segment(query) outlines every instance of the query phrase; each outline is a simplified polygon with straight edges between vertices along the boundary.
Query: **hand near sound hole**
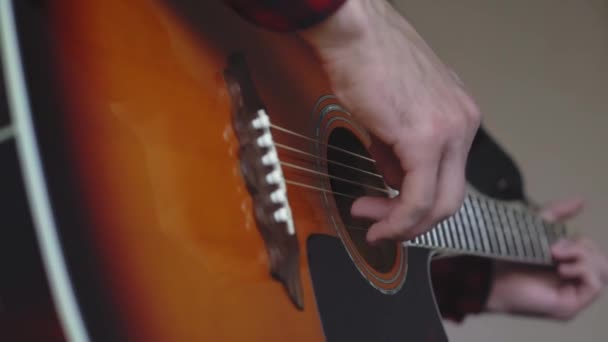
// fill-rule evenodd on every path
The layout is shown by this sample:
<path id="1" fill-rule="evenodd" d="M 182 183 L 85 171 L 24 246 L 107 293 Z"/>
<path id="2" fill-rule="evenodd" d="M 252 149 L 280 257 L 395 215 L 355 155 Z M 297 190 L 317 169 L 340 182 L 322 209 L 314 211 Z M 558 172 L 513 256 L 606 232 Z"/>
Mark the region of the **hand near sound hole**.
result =
<path id="1" fill-rule="evenodd" d="M 503 312 L 530 315 L 564 320 L 568 320 L 573 318 L 596 299 L 608 282 L 608 259 L 593 241 L 584 238 L 574 241 L 561 240 L 552 246 L 552 253 L 557 265 L 554 271 L 505 262 L 496 262 L 494 282 L 487 304 L 488 311 Z M 582 200 L 577 199 L 553 203 L 542 210 L 541 214 L 547 221 L 558 222 L 563 221 L 578 214 L 583 206 Z"/>
<path id="2" fill-rule="evenodd" d="M 299 33 L 315 49 L 324 65 L 335 93 L 352 114 L 374 137 L 370 152 L 387 183 L 401 193 L 395 198 L 363 197 L 355 202 L 352 208 L 352 215 L 377 221 L 370 228 L 366 239 L 371 243 L 386 239 L 407 240 L 430 229 L 434 224 L 456 212 L 462 204 L 465 190 L 465 166 L 468 152 L 481 118 L 479 110 L 456 77 L 439 59 L 416 32 L 412 26 L 384 0 L 349 1 L 333 16 L 318 26 Z"/>

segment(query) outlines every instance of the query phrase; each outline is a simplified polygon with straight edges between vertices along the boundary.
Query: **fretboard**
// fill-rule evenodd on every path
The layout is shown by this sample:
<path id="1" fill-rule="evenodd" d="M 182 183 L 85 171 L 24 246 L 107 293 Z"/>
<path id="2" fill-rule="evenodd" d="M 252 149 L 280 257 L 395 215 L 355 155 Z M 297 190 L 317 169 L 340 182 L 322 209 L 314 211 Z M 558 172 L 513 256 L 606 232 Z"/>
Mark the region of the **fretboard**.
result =
<path id="1" fill-rule="evenodd" d="M 408 242 L 407 245 L 421 246 L 467 254 L 528 263 L 550 265 L 552 261 L 550 246 L 559 239 L 567 235 L 566 226 L 559 224 L 551 224 L 544 221 L 532 211 L 521 205 L 498 201 L 482 195 L 473 191 L 469 191 L 460 210 L 453 216 L 441 222 L 428 232 Z"/>

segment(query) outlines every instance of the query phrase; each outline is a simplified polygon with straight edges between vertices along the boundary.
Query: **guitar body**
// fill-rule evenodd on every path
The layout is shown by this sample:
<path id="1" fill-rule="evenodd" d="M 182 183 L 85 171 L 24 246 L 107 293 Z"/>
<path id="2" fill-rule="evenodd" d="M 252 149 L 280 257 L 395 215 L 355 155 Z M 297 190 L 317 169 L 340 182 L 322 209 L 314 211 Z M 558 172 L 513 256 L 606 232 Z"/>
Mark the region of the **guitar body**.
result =
<path id="1" fill-rule="evenodd" d="M 246 23 L 218 1 L 89 0 L 19 1 L 15 3 L 16 26 L 22 50 L 23 67 L 46 185 L 56 225 L 52 227 L 39 223 L 38 230 L 55 229 L 60 242 L 71 289 L 78 310 L 66 308 L 53 272 L 47 273 L 67 337 L 75 337 L 79 319 L 91 340 L 162 341 L 446 341 L 434 300 L 429 277 L 430 250 L 392 246 L 388 263 L 375 266 L 359 254 L 356 239 L 348 233 L 329 180 L 319 176 L 330 171 L 318 161 L 330 159 L 327 149 L 333 130 L 347 131 L 365 146 L 368 138 L 332 95 L 316 58 L 303 43 L 291 36 L 266 32 Z M 263 232 L 251 187 L 243 173 L 243 142 L 234 126 L 239 103 L 262 103 L 273 125 L 284 129 L 272 132 L 277 143 L 317 157 L 297 158 L 281 149 L 278 156 L 313 172 L 283 167 L 284 178 L 309 185 L 305 188 L 288 185 L 287 190 L 295 236 L 274 230 Z M 273 273 L 273 246 L 296 259 Z M 47 242 L 39 235 L 42 250 Z"/>

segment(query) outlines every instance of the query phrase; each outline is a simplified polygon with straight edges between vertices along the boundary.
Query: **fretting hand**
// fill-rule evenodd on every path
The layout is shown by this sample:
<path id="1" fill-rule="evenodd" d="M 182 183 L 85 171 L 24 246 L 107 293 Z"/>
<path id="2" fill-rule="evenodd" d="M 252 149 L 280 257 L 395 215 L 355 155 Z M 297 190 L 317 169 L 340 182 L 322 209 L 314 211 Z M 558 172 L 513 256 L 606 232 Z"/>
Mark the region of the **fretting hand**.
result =
<path id="1" fill-rule="evenodd" d="M 462 204 L 465 190 L 465 165 L 470 146 L 480 123 L 480 113 L 474 102 L 454 75 L 437 57 L 409 23 L 384 0 L 353 0 L 347 2 L 335 15 L 318 26 L 300 33 L 314 48 L 322 61 L 335 93 L 358 121 L 366 127 L 374 137 L 370 152 L 377 162 L 377 166 L 390 186 L 400 191 L 400 195 L 393 199 L 364 197 L 355 202 L 352 208 L 352 215 L 377 220 L 366 236 L 370 244 L 382 239 L 409 239 L 430 229 L 432 225 L 456 212 Z"/>
<path id="2" fill-rule="evenodd" d="M 596 299 L 608 282 L 608 258 L 602 253 L 594 242 L 588 239 L 580 239 L 575 241 L 562 240 L 552 247 L 552 254 L 557 264 L 556 271 L 544 270 L 534 267 L 505 262 L 497 262 L 495 271 L 494 282 L 487 304 L 487 309 L 490 311 L 529 315 L 566 320 L 573 318 Z M 552 222 L 563 221 L 578 214 L 584 204 L 580 198 L 551 204 L 541 211 L 541 215 L 546 220 Z"/>

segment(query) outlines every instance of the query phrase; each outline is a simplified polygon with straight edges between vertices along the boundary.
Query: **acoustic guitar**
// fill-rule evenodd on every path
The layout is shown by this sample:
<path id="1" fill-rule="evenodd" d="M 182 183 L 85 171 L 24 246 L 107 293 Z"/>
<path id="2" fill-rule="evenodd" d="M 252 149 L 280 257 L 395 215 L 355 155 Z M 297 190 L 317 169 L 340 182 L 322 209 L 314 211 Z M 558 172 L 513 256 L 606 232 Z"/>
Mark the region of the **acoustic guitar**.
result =
<path id="1" fill-rule="evenodd" d="M 429 261 L 436 252 L 451 252 L 551 266 L 550 244 L 568 233 L 564 226 L 547 224 L 521 204 L 496 201 L 470 189 L 460 211 L 425 234 L 405 243 L 385 242 L 372 248 L 364 240 L 370 222 L 349 216 L 352 201 L 362 195 L 393 196 L 397 193 L 386 186 L 367 150 L 370 138 L 333 94 L 312 51 L 292 35 L 267 32 L 247 23 L 218 1 L 188 0 L 19 0 L 0 0 L 1 57 L 11 120 L 0 127 L 0 141 L 16 148 L 40 253 L 57 316 L 66 339 L 78 341 L 446 341 L 429 280 Z"/>

